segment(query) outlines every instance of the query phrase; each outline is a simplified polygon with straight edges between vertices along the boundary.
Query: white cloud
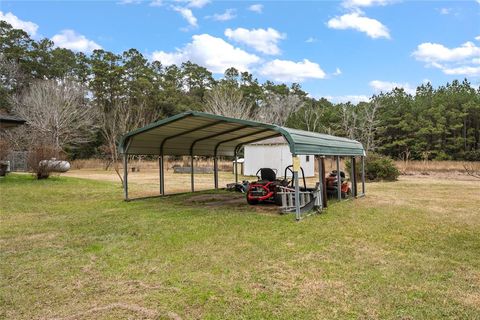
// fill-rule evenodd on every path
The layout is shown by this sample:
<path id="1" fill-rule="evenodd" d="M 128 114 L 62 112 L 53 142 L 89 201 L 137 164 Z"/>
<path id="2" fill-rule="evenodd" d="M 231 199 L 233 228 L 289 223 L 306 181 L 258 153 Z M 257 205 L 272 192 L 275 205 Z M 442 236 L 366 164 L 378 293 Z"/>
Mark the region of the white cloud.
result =
<path id="1" fill-rule="evenodd" d="M 450 8 L 440 8 L 439 11 L 439 13 L 443 15 L 447 15 L 451 13 L 452 9 Z"/>
<path id="2" fill-rule="evenodd" d="M 375 6 L 380 5 L 378 6 L 383 6 L 396 2 L 396 0 L 346 0 L 342 2 L 342 6 L 346 8 L 353 8 L 366 7 Z"/>
<path id="3" fill-rule="evenodd" d="M 339 17 L 338 16 L 331 19 L 326 23 L 329 28 L 342 30 L 349 29 L 354 29 L 366 33 L 369 37 L 374 38 L 379 38 L 383 37 L 389 39 L 390 37 L 388 28 L 379 21 L 365 16 L 364 16 L 362 11 L 358 11 L 346 14 Z"/>
<path id="4" fill-rule="evenodd" d="M 151 1 L 149 5 L 153 7 L 158 7 L 163 6 L 163 0 L 154 0 L 152 1 Z"/>
<path id="5" fill-rule="evenodd" d="M 139 4 L 143 1 L 139 0 L 120 0 L 120 1 L 116 3 L 122 5 L 135 4 Z"/>
<path id="6" fill-rule="evenodd" d="M 441 44 L 433 43 L 423 43 L 417 46 L 417 50 L 413 52 L 413 56 L 418 60 L 428 62 L 438 62 L 443 61 L 447 62 L 464 60 L 470 58 L 476 57 L 480 57 L 480 47 L 477 47 L 474 43 L 469 41 L 463 44 L 459 47 L 453 48 L 448 48 Z"/>
<path id="7" fill-rule="evenodd" d="M 307 43 L 312 43 L 317 41 L 317 39 L 313 37 L 310 37 L 306 40 L 304 41 Z"/>
<path id="8" fill-rule="evenodd" d="M 276 55 L 280 54 L 280 50 L 277 44 L 280 40 L 285 39 L 286 35 L 281 33 L 273 28 L 263 29 L 253 29 L 249 30 L 244 28 L 238 28 L 234 30 L 229 28 L 224 31 L 225 36 L 232 40 L 242 43 L 249 46 L 262 53 L 270 55 Z"/>
<path id="9" fill-rule="evenodd" d="M 187 7 L 194 8 L 201 8 L 211 2 L 210 0 L 175 0 L 175 2 L 184 3 L 186 3 Z"/>
<path id="10" fill-rule="evenodd" d="M 190 26 L 194 27 L 198 27 L 197 19 L 193 14 L 192 10 L 188 8 L 182 7 L 173 7 L 173 10 L 180 13 L 181 16 L 187 21 Z"/>
<path id="11" fill-rule="evenodd" d="M 342 73 L 341 69 L 337 67 L 335 72 L 332 74 L 335 76 L 341 75 Z"/>
<path id="12" fill-rule="evenodd" d="M 235 10 L 236 9 L 226 9 L 224 13 L 220 14 L 215 14 L 211 17 L 213 20 L 220 21 L 226 21 L 234 19 L 236 17 Z"/>
<path id="13" fill-rule="evenodd" d="M 189 7 L 197 8 L 201 8 L 210 3 L 210 0 L 190 0 L 188 4 Z"/>
<path id="14" fill-rule="evenodd" d="M 449 48 L 439 43 L 423 43 L 417 46 L 417 49 L 411 54 L 417 59 L 415 60 L 426 62 L 426 66 L 441 69 L 445 74 L 452 75 L 480 75 L 480 71 L 477 66 L 473 66 L 470 64 L 477 64 L 480 60 L 480 48 L 474 42 L 469 41 L 457 47 Z"/>
<path id="15" fill-rule="evenodd" d="M 187 61 L 191 61 L 205 67 L 214 73 L 223 73 L 227 68 L 234 67 L 241 71 L 248 71 L 252 65 L 261 61 L 258 56 L 251 54 L 233 46 L 222 39 L 206 34 L 192 36 L 192 42 L 187 44 L 184 48 L 179 49 L 175 52 L 168 53 L 163 51 L 157 51 L 152 54 L 152 59 L 157 60 L 166 65 L 177 64 Z"/>
<path id="16" fill-rule="evenodd" d="M 374 90 L 375 93 L 387 92 L 390 91 L 395 88 L 402 88 L 406 91 L 405 92 L 409 94 L 414 95 L 416 91 L 416 88 L 412 87 L 409 83 L 402 83 L 404 84 L 393 82 L 377 80 L 372 80 L 369 84 Z"/>
<path id="17" fill-rule="evenodd" d="M 296 62 L 288 60 L 281 60 L 275 59 L 275 60 L 265 63 L 261 69 L 259 70 L 260 74 L 268 78 L 270 78 L 276 81 L 291 82 L 301 82 L 307 79 L 321 79 L 325 78 L 326 74 L 317 63 L 312 62 L 307 59 L 299 62 Z"/>
<path id="18" fill-rule="evenodd" d="M 479 76 L 480 74 L 480 67 L 470 66 L 450 67 L 445 67 L 445 65 L 442 69 L 443 72 L 448 75 L 462 75 Z"/>
<path id="19" fill-rule="evenodd" d="M 28 21 L 24 21 L 20 19 L 16 16 L 10 12 L 9 12 L 5 14 L 1 11 L 0 12 L 0 20 L 3 20 L 10 24 L 15 29 L 21 29 L 23 30 L 32 36 L 32 37 L 36 35 L 38 29 L 38 25 L 32 22 Z"/>
<path id="20" fill-rule="evenodd" d="M 476 37 L 475 36 L 475 40 L 480 41 L 480 35 Z"/>
<path id="21" fill-rule="evenodd" d="M 72 51 L 83 52 L 89 53 L 96 49 L 101 49 L 102 47 L 93 41 L 88 39 L 83 35 L 77 33 L 73 30 L 67 29 L 62 31 L 58 34 L 55 35 L 50 39 L 54 42 L 55 46 L 72 50 Z"/>
<path id="22" fill-rule="evenodd" d="M 364 95 L 343 95 L 341 96 L 324 96 L 324 98 L 334 103 L 345 103 L 349 102 L 353 104 L 357 104 L 361 102 L 367 102 L 371 99 L 368 96 Z"/>
<path id="23" fill-rule="evenodd" d="M 253 4 L 248 7 L 248 10 L 253 11 L 251 12 L 262 13 L 263 11 L 263 5 L 261 4 Z"/>

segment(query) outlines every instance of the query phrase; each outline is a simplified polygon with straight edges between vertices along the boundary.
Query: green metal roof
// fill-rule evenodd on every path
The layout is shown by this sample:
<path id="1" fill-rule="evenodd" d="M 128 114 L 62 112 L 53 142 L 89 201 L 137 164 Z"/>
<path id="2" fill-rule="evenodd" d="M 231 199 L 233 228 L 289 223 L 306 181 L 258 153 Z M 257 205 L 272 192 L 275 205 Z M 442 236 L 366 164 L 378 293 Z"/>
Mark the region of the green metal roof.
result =
<path id="1" fill-rule="evenodd" d="M 123 136 L 119 144 L 120 152 L 137 155 L 164 155 L 233 156 L 240 147 L 246 144 L 274 137 L 282 136 L 287 140 L 292 155 L 322 155 L 361 156 L 365 154 L 362 144 L 353 140 L 329 135 L 294 129 L 259 122 L 226 117 L 200 112 L 188 111 L 169 118 L 158 121 L 136 130 L 130 132 Z"/>

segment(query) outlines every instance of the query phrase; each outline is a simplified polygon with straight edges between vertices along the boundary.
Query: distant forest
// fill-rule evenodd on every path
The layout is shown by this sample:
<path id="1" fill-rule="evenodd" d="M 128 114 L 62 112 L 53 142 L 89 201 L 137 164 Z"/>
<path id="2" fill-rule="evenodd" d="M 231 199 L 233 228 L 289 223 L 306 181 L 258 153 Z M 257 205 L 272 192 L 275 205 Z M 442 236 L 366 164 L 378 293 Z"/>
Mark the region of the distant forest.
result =
<path id="1" fill-rule="evenodd" d="M 396 159 L 460 160 L 480 161 L 480 88 L 473 87 L 467 79 L 453 81 L 437 88 L 428 83 L 417 87 L 415 95 L 410 95 L 400 88 L 372 96 L 370 101 L 357 104 L 345 103 L 334 104 L 324 98 L 318 99 L 310 98 L 297 82 L 290 85 L 267 81 L 260 83 L 250 72 L 241 72 L 233 68 L 227 69 L 222 78 L 216 78 L 207 69 L 192 62 L 186 62 L 180 65 L 164 65 L 159 61 L 151 61 L 134 48 L 119 54 L 97 49 L 90 55 L 56 47 L 50 39 L 35 40 L 22 30 L 14 29 L 4 21 L 0 21 L 0 66 L 1 70 L 0 111 L 24 115 L 23 108 L 27 109 L 43 98 L 41 92 L 49 92 L 56 86 L 69 93 L 81 94 L 81 99 L 71 99 L 80 109 L 73 113 L 84 118 L 88 116 L 82 110 L 95 115 L 76 131 L 89 131 L 81 138 L 68 135 L 58 128 L 61 124 L 35 124 L 33 120 L 26 119 L 28 124 L 49 127 L 43 131 L 48 135 L 55 130 L 55 140 L 69 158 L 108 157 L 115 159 L 116 141 L 125 132 L 153 121 L 174 115 L 187 110 L 212 111 L 215 104 L 226 100 L 236 109 L 233 115 L 265 121 L 296 128 L 347 137 L 362 142 L 368 151 L 384 154 Z M 257 116 L 270 114 L 274 107 L 280 107 L 275 118 Z M 38 91 L 39 83 L 49 83 L 48 87 L 40 85 L 43 91 Z M 74 118 L 71 123 L 81 123 Z"/>

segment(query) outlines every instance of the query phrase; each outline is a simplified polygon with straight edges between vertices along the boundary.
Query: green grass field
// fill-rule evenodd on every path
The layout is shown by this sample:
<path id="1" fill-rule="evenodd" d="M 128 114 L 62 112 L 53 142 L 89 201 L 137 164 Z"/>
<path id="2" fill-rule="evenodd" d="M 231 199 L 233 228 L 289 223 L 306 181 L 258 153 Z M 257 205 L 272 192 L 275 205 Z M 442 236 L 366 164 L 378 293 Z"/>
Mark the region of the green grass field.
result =
<path id="1" fill-rule="evenodd" d="M 325 212 L 296 223 L 292 215 L 255 212 L 247 207 L 216 207 L 185 204 L 188 195 L 124 203 L 118 184 L 73 178 L 54 178 L 38 182 L 28 175 L 10 175 L 0 181 L 0 318 L 11 319 L 204 319 L 278 319 L 335 319 L 480 319 L 480 185 L 478 181 L 443 180 L 406 178 L 394 183 L 373 183 L 367 185 L 367 198 L 334 204 Z"/>

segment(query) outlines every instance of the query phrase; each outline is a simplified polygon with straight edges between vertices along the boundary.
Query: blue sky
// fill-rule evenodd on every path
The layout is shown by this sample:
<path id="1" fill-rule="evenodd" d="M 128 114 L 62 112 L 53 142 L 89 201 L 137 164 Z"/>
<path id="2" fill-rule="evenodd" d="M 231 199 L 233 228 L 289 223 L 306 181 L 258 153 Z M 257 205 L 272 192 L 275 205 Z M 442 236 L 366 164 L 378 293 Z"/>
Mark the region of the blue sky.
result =
<path id="1" fill-rule="evenodd" d="M 384 0 L 302 1 L 210 1 L 204 0 L 150 1 L 119 0 L 109 1 L 0 1 L 0 18 L 28 31 L 34 39 L 49 37 L 58 46 L 86 52 L 99 48 L 119 53 L 130 48 L 136 48 L 150 59 L 159 59 L 165 63 L 180 63 L 188 59 L 205 66 L 217 74 L 230 65 L 252 72 L 260 81 L 271 79 L 277 82 L 300 82 L 303 88 L 314 97 L 326 96 L 335 101 L 362 100 L 377 92 L 400 86 L 411 92 L 422 82 L 429 81 L 435 86 L 457 79 L 467 78 L 477 86 L 480 82 L 480 1 L 418 1 Z"/>

